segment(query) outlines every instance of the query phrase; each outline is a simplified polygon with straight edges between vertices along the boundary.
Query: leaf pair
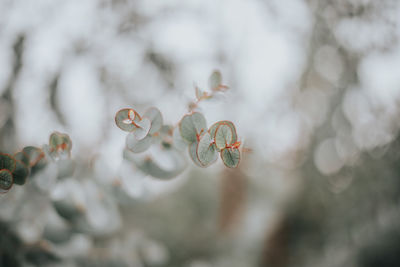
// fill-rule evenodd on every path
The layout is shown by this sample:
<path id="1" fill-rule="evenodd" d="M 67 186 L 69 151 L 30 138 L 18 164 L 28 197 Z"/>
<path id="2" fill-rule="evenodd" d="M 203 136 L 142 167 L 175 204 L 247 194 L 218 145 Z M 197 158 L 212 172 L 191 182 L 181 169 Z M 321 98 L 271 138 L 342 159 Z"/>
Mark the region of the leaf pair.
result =
<path id="1" fill-rule="evenodd" d="M 229 121 L 220 121 L 215 123 L 210 127 L 209 132 L 213 138 L 217 149 L 220 153 L 221 158 L 224 163 L 227 167 L 233 168 L 237 167 L 240 161 L 240 152 L 238 149 L 241 143 L 237 141 L 237 136 L 236 129 L 233 123 Z"/>
<path id="2" fill-rule="evenodd" d="M 189 154 L 194 163 L 200 167 L 204 167 L 208 166 L 215 161 L 216 157 L 215 148 L 213 144 L 203 137 L 207 130 L 207 126 L 206 121 L 204 117 L 201 113 L 195 112 L 194 113 L 188 114 L 183 117 L 179 124 L 179 131 L 181 136 L 184 141 L 189 144 Z"/>
<path id="3" fill-rule="evenodd" d="M 133 121 L 131 121 L 140 127 L 135 129 L 129 133 L 126 140 L 126 144 L 128 149 L 135 153 L 140 153 L 146 151 L 150 147 L 154 140 L 154 137 L 156 137 L 158 132 L 162 129 L 163 125 L 163 120 L 161 112 L 157 108 L 151 107 L 144 113 L 143 118 L 139 121 L 135 123 L 133 119 Z M 135 118 L 140 115 L 131 109 L 131 114 L 137 114 Z M 115 120 L 117 121 L 118 112 Z"/>
<path id="4" fill-rule="evenodd" d="M 206 121 L 202 113 L 194 112 L 183 117 L 179 125 L 179 129 L 181 136 L 189 145 L 189 155 L 195 164 L 201 167 L 206 167 L 217 161 L 217 152 L 221 152 L 221 158 L 227 167 L 234 168 L 238 166 L 240 159 L 240 153 L 238 149 L 240 144 L 237 140 L 237 135 L 235 127 L 231 121 L 220 121 L 212 125 L 208 131 L 207 130 Z"/>

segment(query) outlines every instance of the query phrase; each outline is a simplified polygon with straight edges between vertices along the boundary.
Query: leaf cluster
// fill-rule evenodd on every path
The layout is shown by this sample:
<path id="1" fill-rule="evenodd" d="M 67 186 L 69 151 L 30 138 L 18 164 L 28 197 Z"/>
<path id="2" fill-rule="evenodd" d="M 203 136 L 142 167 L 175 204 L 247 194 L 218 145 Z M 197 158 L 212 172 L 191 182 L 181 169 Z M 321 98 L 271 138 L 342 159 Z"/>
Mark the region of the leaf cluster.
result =
<path id="1" fill-rule="evenodd" d="M 49 139 L 49 145 L 45 145 L 43 149 L 32 146 L 27 146 L 12 155 L 5 153 L 0 153 L 0 193 L 5 193 L 9 191 L 14 184 L 23 185 L 26 183 L 28 177 L 33 175 L 44 168 L 48 163 L 48 159 L 58 160 L 61 157 L 69 157 L 72 146 L 72 143 L 68 135 L 56 132 L 54 132 Z"/>
<path id="2" fill-rule="evenodd" d="M 116 113 L 115 120 L 117 126 L 124 131 L 129 132 L 126 141 L 126 149 L 124 153 L 125 158 L 134 163 L 138 169 L 154 177 L 165 179 L 171 178 L 175 176 L 184 169 L 181 157 L 177 156 L 177 152 L 181 151 L 187 147 L 190 157 L 197 166 L 204 167 L 208 167 L 217 160 L 219 153 L 222 160 L 227 167 L 234 168 L 238 166 L 240 159 L 240 153 L 239 148 L 241 143 L 238 141 L 236 129 L 233 123 L 229 121 L 220 121 L 215 123 L 208 129 L 205 117 L 202 113 L 193 111 L 201 101 L 210 99 L 218 92 L 225 91 L 228 87 L 222 84 L 222 76 L 219 71 L 215 71 L 210 75 L 208 84 L 210 92 L 203 91 L 197 85 L 195 89 L 196 101 L 189 104 L 189 114 L 183 116 L 177 127 L 163 125 L 163 118 L 161 113 L 158 109 L 153 107 L 149 109 L 141 116 L 138 112 L 131 108 L 125 108 L 120 110 Z M 152 144 L 160 143 L 164 150 L 170 150 L 170 155 L 175 161 L 175 166 L 180 166 L 171 171 L 167 171 L 156 164 L 152 157 L 138 157 L 134 154 L 139 154 L 148 150 Z"/>
<path id="3" fill-rule="evenodd" d="M 160 179 L 169 179 L 176 176 L 184 170 L 185 166 L 182 162 L 184 161 L 178 152 L 172 144 L 173 127 L 169 125 L 164 125 L 161 112 L 156 107 L 151 107 L 144 112 L 143 117 L 135 110 L 131 108 L 125 108 L 118 111 L 115 117 L 116 125 L 123 130 L 129 132 L 126 138 L 126 148 L 124 154 L 125 159 L 135 164 L 136 168 L 144 173 Z M 174 163 L 174 168 L 168 169 L 160 166 L 151 156 L 141 154 L 146 151 L 154 144 L 158 145 L 162 149 L 162 153 L 167 153 Z"/>

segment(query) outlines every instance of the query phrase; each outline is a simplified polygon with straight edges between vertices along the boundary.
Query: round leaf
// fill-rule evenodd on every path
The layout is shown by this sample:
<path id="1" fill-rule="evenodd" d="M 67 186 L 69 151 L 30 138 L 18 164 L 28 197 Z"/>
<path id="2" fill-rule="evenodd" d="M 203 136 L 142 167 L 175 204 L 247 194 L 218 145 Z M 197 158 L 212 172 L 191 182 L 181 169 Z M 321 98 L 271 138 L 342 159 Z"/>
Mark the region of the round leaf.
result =
<path id="1" fill-rule="evenodd" d="M 11 173 L 8 169 L 1 169 L 0 172 L 0 189 L 3 190 L 8 190 L 12 187 L 13 183 L 13 177 Z"/>
<path id="2" fill-rule="evenodd" d="M 220 124 L 217 129 L 215 133 L 215 142 L 217 149 L 219 149 L 220 150 L 224 148 L 228 145 L 232 144 L 233 136 L 232 130 L 231 129 L 228 125 L 224 124 Z"/>
<path id="3" fill-rule="evenodd" d="M 144 138 L 140 140 L 137 140 L 134 134 L 135 133 L 129 133 L 127 136 L 126 140 L 126 144 L 128 149 L 135 153 L 140 153 L 145 151 L 151 146 L 152 142 L 152 136 L 148 135 Z"/>
<path id="4" fill-rule="evenodd" d="M 149 133 L 151 126 L 151 121 L 147 118 L 143 118 L 141 121 L 137 122 L 137 124 L 139 128 L 133 133 L 135 137 L 137 140 L 141 140 L 145 138 Z"/>
<path id="5" fill-rule="evenodd" d="M 8 154 L 2 153 L 0 153 L 0 169 L 6 169 L 12 172 L 15 169 L 16 165 L 16 161 L 14 157 Z"/>
<path id="6" fill-rule="evenodd" d="M 115 119 L 116 126 L 117 125 L 121 130 L 130 132 L 135 130 L 138 128 L 135 124 L 136 121 L 138 116 L 137 112 L 132 109 L 127 108 L 119 110 L 116 114 Z"/>
<path id="7" fill-rule="evenodd" d="M 153 107 L 151 107 L 144 113 L 143 117 L 150 119 L 151 123 L 151 130 L 150 128 L 149 134 L 153 134 L 159 131 L 161 128 L 163 124 L 163 118 L 161 113 L 157 108 Z"/>
<path id="8" fill-rule="evenodd" d="M 24 163 L 19 160 L 16 160 L 16 167 L 12 174 L 14 181 L 15 184 L 21 185 L 25 184 L 27 178 L 29 174 L 29 168 Z"/>
<path id="9" fill-rule="evenodd" d="M 226 166 L 230 168 L 236 168 L 238 165 L 240 161 L 240 153 L 238 149 L 236 148 L 225 148 L 221 150 L 221 158 L 225 165 Z"/>
<path id="10" fill-rule="evenodd" d="M 203 167 L 207 167 L 213 163 L 217 160 L 217 153 L 215 145 L 213 142 L 213 140 L 208 132 L 201 137 L 197 147 L 197 156 L 199 161 Z"/>
<path id="11" fill-rule="evenodd" d="M 179 128 L 182 138 L 185 140 L 190 144 L 196 141 L 197 141 L 197 137 L 203 132 L 204 132 L 207 127 L 205 118 L 204 117 L 201 113 L 195 112 L 194 113 L 185 115 L 182 119 L 179 124 Z"/>
<path id="12" fill-rule="evenodd" d="M 210 75 L 209 80 L 209 85 L 210 89 L 214 90 L 218 88 L 222 83 L 222 76 L 220 72 L 221 71 L 216 70 Z"/>
<path id="13" fill-rule="evenodd" d="M 225 121 L 219 121 L 215 123 L 209 128 L 209 132 L 212 137 L 215 137 L 215 133 L 218 127 L 222 124 L 226 125 L 230 127 L 232 131 L 232 143 L 235 143 L 237 140 L 237 136 L 236 129 L 234 125 L 231 121 L 223 120 Z"/>

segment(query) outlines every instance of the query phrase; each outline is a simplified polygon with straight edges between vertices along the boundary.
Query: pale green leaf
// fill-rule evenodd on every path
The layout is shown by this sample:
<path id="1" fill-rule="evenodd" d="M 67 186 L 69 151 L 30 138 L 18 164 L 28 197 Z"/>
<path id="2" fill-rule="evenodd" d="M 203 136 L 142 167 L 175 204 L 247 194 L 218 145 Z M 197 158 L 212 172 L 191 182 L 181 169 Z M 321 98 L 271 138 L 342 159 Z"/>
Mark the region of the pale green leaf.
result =
<path id="1" fill-rule="evenodd" d="M 136 123 L 140 127 L 135 131 L 133 133 L 134 135 L 137 140 L 141 140 L 143 139 L 149 134 L 151 126 L 151 122 L 150 119 L 146 118 L 142 118 L 142 120 Z"/>
<path id="2" fill-rule="evenodd" d="M 173 141 L 174 147 L 181 151 L 183 151 L 187 148 L 187 144 L 183 139 L 179 131 L 179 129 L 177 126 L 174 130 L 173 135 Z"/>
<path id="3" fill-rule="evenodd" d="M 189 145 L 188 149 L 189 153 L 189 155 L 192 160 L 197 166 L 202 167 L 203 167 L 202 163 L 199 160 L 197 156 L 197 147 L 199 142 L 196 139 L 196 141 Z"/>
<path id="4" fill-rule="evenodd" d="M 221 150 L 221 158 L 225 165 L 226 166 L 230 168 L 236 168 L 238 165 L 240 161 L 240 153 L 238 149 L 236 148 L 225 148 Z"/>
<path id="5" fill-rule="evenodd" d="M 140 153 L 145 151 L 151 146 L 152 142 L 152 136 L 148 135 L 144 138 L 140 140 L 136 139 L 134 133 L 129 133 L 127 136 L 126 141 L 126 145 L 128 149 L 135 153 Z"/>
<path id="6" fill-rule="evenodd" d="M 222 83 L 222 76 L 220 72 L 221 71 L 216 70 L 210 75 L 209 80 L 209 88 L 213 90 L 217 89 Z"/>
<path id="7" fill-rule="evenodd" d="M 231 129 L 228 125 L 224 124 L 220 124 L 217 129 L 215 133 L 215 142 L 217 149 L 219 149 L 220 150 L 224 148 L 228 145 L 232 144 L 233 136 L 232 130 Z"/>
<path id="8" fill-rule="evenodd" d="M 208 132 L 210 133 L 211 137 L 215 138 L 215 133 L 219 125 L 224 124 L 230 127 L 232 131 L 232 143 L 235 143 L 237 140 L 237 136 L 236 129 L 234 125 L 231 121 L 223 120 L 225 121 L 219 121 L 215 123 L 209 128 Z"/>
<path id="9" fill-rule="evenodd" d="M 70 151 L 72 147 L 72 143 L 71 140 L 67 134 L 59 133 L 60 132 L 55 132 L 51 134 L 49 140 L 49 144 L 52 151 L 61 151 L 59 150 L 66 151 Z"/>
<path id="10" fill-rule="evenodd" d="M 146 157 L 142 162 L 136 163 L 137 168 L 146 174 L 158 179 L 167 180 L 173 178 L 177 176 L 185 169 L 186 165 L 186 161 L 178 151 L 172 149 L 169 150 L 171 159 L 173 162 L 173 167 L 167 169 L 161 166 L 154 160 L 150 157 Z"/>
<path id="11" fill-rule="evenodd" d="M 197 156 L 199 161 L 203 167 L 207 167 L 213 163 L 217 160 L 217 153 L 215 145 L 213 142 L 213 140 L 208 132 L 206 132 L 200 139 L 200 140 L 197 147 Z"/>
<path id="12" fill-rule="evenodd" d="M 194 113 L 186 115 L 183 117 L 179 124 L 179 128 L 182 138 L 190 144 L 196 141 L 199 136 L 207 129 L 206 121 L 204 117 L 201 113 L 195 112 Z"/>
<path id="13" fill-rule="evenodd" d="M 144 117 L 148 118 L 151 122 L 151 130 L 150 128 L 149 134 L 153 134 L 159 131 L 161 128 L 163 124 L 163 118 L 161 113 L 157 108 L 153 107 L 151 107 L 144 113 L 143 117 Z"/>
<path id="14" fill-rule="evenodd" d="M 135 123 L 138 119 L 138 115 L 134 110 L 129 108 L 124 108 L 126 109 L 122 109 L 117 112 L 115 118 L 115 122 L 118 127 L 124 131 L 128 131 L 129 132 L 133 131 L 137 129 Z M 131 117 L 134 116 L 133 118 Z"/>

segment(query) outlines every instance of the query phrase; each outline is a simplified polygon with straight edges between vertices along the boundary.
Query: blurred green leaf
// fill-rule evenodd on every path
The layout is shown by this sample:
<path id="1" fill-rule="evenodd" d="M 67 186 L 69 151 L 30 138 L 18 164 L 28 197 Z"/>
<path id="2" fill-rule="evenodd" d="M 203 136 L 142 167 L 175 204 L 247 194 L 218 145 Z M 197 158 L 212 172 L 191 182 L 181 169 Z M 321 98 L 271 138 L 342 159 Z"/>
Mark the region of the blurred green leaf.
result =
<path id="1" fill-rule="evenodd" d="M 141 121 L 137 122 L 137 124 L 139 127 L 135 132 L 134 130 L 133 134 L 137 140 L 141 140 L 143 139 L 149 134 L 151 126 L 151 122 L 150 119 L 146 118 L 143 118 Z"/>
<path id="2" fill-rule="evenodd" d="M 144 138 L 140 140 L 136 139 L 136 137 L 134 133 L 129 133 L 127 136 L 126 141 L 126 145 L 128 149 L 135 153 L 140 153 L 146 151 L 151 145 L 153 141 L 153 137 L 149 135 L 148 135 Z"/>
<path id="3" fill-rule="evenodd" d="M 224 124 L 220 124 L 217 129 L 215 133 L 215 143 L 218 150 L 220 150 L 226 147 L 226 145 L 229 145 L 233 143 L 233 134 L 231 129 L 228 125 Z"/>
<path id="4" fill-rule="evenodd" d="M 60 160 L 57 162 L 57 166 L 58 172 L 57 179 L 62 179 L 64 178 L 73 176 L 76 168 L 76 163 L 74 160 L 68 159 L 62 159 L 64 160 Z"/>
<path id="5" fill-rule="evenodd" d="M 185 168 L 186 164 L 180 153 L 171 149 L 170 152 L 175 164 L 173 168 L 168 170 L 159 166 L 153 159 L 148 157 L 144 159 L 141 163 L 136 164 L 137 168 L 146 174 L 147 174 L 153 177 L 165 180 L 166 179 L 170 179 L 175 177 L 181 173 Z"/>
<path id="6" fill-rule="evenodd" d="M 175 147 L 176 148 L 181 151 L 184 151 L 187 147 L 187 143 L 183 140 L 179 130 L 179 127 L 177 127 L 174 129 L 173 136 L 173 143 Z"/>
<path id="7" fill-rule="evenodd" d="M 58 214 L 62 217 L 68 221 L 72 222 L 76 220 L 84 214 L 83 210 L 71 201 L 68 200 L 70 199 L 65 199 L 61 200 L 57 200 L 52 202 L 53 205 Z"/>
<path id="8" fill-rule="evenodd" d="M 59 133 L 60 132 L 55 132 L 51 134 L 49 140 L 49 144 L 52 151 L 61 151 L 59 150 L 67 151 L 69 152 L 72 148 L 72 142 L 70 138 L 67 134 Z"/>
<path id="9" fill-rule="evenodd" d="M 16 160 L 16 167 L 14 171 L 13 170 L 12 175 L 14 179 L 14 183 L 20 185 L 21 185 L 25 184 L 26 180 L 29 175 L 29 169 L 26 164 L 25 164 L 19 160 Z"/>
<path id="10" fill-rule="evenodd" d="M 0 189 L 4 190 L 8 190 L 12 187 L 13 183 L 13 177 L 11 173 L 8 169 L 1 169 L 0 172 Z"/>
<path id="11" fill-rule="evenodd" d="M 226 166 L 230 168 L 236 168 L 238 165 L 240 161 L 240 153 L 238 149 L 236 148 L 225 148 L 221 150 L 221 158 L 225 165 Z"/>
<path id="12" fill-rule="evenodd" d="M 179 128 L 182 138 L 188 142 L 190 144 L 196 141 L 199 136 L 207 129 L 206 121 L 204 117 L 201 113 L 195 112 L 194 113 L 185 115 L 182 119 L 179 124 Z"/>
<path id="13" fill-rule="evenodd" d="M 162 149 L 162 153 L 168 153 L 168 157 L 170 158 L 173 163 L 173 166 L 167 169 L 162 167 L 152 158 L 148 156 L 144 157 L 134 153 L 128 149 L 124 149 L 124 153 L 123 154 L 125 159 L 131 162 L 133 162 L 138 169 L 145 174 L 156 178 L 163 179 L 170 179 L 175 177 L 181 173 L 186 167 L 186 160 L 180 152 L 173 148 L 169 149 Z"/>
<path id="14" fill-rule="evenodd" d="M 210 75 L 208 83 L 209 84 L 209 88 L 213 90 L 217 89 L 222 83 L 222 76 L 220 72 L 221 71 L 216 70 Z"/>
<path id="15" fill-rule="evenodd" d="M 144 117 L 148 118 L 151 122 L 151 130 L 150 128 L 149 134 L 153 134 L 159 131 L 163 125 L 163 118 L 161 113 L 157 108 L 153 107 L 151 107 L 144 113 L 143 117 Z"/>
<path id="16" fill-rule="evenodd" d="M 197 156 L 199 161 L 203 167 L 207 167 L 213 163 L 217 160 L 217 153 L 215 145 L 213 142 L 213 140 L 208 132 L 206 132 L 200 139 L 200 140 L 197 147 Z"/>
<path id="17" fill-rule="evenodd" d="M 16 165 L 16 161 L 14 157 L 8 154 L 2 153 L 0 153 L 0 169 L 6 169 L 12 172 L 15 169 Z"/>

